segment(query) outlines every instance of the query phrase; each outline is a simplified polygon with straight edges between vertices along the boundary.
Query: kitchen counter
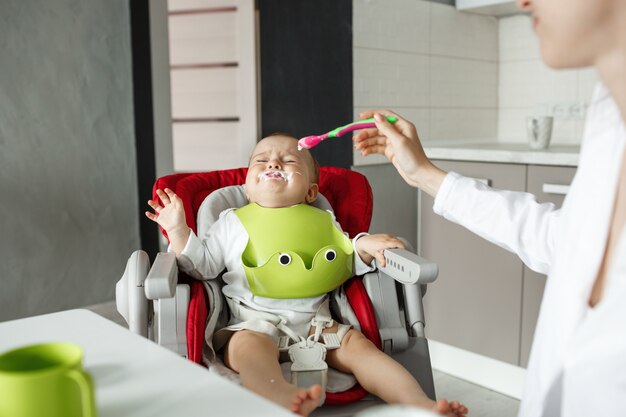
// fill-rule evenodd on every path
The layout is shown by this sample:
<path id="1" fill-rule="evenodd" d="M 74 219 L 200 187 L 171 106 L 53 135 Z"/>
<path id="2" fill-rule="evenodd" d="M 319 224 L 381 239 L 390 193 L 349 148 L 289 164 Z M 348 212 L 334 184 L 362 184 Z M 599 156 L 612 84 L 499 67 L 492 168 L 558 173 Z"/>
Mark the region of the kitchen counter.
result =
<path id="1" fill-rule="evenodd" d="M 464 141 L 451 142 L 423 143 L 426 154 L 430 159 L 485 162 L 544 165 L 577 167 L 580 147 L 576 145 L 554 145 L 542 150 L 531 150 L 526 143 L 512 143 L 489 141 L 476 142 Z M 355 152 L 354 165 L 372 165 L 389 163 L 387 159 L 379 155 L 370 156 L 365 158 Z"/>
<path id="2" fill-rule="evenodd" d="M 562 166 L 578 166 L 579 146 L 554 145 L 542 150 L 531 150 L 527 144 L 519 143 L 487 142 L 482 143 L 468 143 L 430 144 L 424 143 L 425 152 L 430 159 L 437 159 L 471 161 L 528 164 Z"/>

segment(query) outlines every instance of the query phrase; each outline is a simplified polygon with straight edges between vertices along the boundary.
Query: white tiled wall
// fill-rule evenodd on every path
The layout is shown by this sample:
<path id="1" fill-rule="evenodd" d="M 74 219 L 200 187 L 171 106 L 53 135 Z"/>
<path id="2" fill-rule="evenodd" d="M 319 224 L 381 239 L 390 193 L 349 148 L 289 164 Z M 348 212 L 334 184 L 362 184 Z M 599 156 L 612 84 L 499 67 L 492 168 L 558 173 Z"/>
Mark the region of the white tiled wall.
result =
<path id="1" fill-rule="evenodd" d="M 525 15 L 500 18 L 499 23 L 499 75 L 498 98 L 499 105 L 498 118 L 498 136 L 500 141 L 515 142 L 526 142 L 525 126 L 527 116 L 536 115 L 555 115 L 552 139 L 552 144 L 580 144 L 582 132 L 583 118 L 571 114 L 571 105 L 587 105 L 597 78 L 593 69 L 570 70 L 552 70 L 542 62 L 538 40 L 532 29 L 531 18 Z M 555 116 L 556 105 L 560 108 Z"/>
<path id="2" fill-rule="evenodd" d="M 420 137 L 425 141 L 495 139 L 497 135 L 498 65 L 498 22 L 496 18 L 456 12 L 455 7 L 421 0 L 353 0 L 354 82 L 354 99 L 355 113 L 372 108 L 389 108 L 398 112 L 416 124 Z M 365 162 L 360 154 L 354 153 L 354 164 Z M 368 157 L 368 162 L 372 164 L 372 157 Z"/>
<path id="3" fill-rule="evenodd" d="M 395 110 L 415 123 L 422 140 L 429 143 L 448 140 L 495 140 L 510 142 L 525 142 L 526 117 L 533 115 L 555 114 L 552 144 L 580 144 L 584 117 L 572 114 L 572 106 L 587 106 L 597 77 L 593 69 L 553 71 L 542 62 L 536 35 L 532 31 L 530 17 L 526 15 L 498 18 L 461 12 L 450 6 L 421 0 L 353 0 L 354 98 L 355 114 L 370 108 L 387 108 Z M 356 152 L 353 159 L 357 165 L 366 161 Z M 368 163 L 386 161 L 382 158 L 368 157 Z"/>

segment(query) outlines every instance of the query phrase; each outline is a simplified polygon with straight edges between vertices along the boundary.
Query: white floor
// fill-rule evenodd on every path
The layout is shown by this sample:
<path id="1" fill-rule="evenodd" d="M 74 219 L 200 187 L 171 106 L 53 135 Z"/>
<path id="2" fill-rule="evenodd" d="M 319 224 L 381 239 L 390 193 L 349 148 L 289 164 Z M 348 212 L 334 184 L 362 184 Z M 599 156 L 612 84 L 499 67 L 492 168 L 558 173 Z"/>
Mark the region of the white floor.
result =
<path id="1" fill-rule="evenodd" d="M 438 371 L 434 370 L 434 379 L 437 398 L 456 399 L 468 406 L 470 411 L 469 417 L 513 417 L 517 415 L 519 405 L 519 401 L 504 395 Z M 114 302 L 109 302 L 100 304 L 84 307 L 125 327 L 126 323 L 116 310 Z"/>

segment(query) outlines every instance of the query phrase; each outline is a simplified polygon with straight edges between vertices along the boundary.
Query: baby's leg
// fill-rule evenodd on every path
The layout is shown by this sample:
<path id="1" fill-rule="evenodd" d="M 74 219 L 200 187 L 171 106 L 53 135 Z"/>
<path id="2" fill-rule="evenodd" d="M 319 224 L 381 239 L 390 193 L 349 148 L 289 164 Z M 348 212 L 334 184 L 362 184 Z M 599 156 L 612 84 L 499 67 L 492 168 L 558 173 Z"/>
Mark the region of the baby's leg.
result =
<path id="1" fill-rule="evenodd" d="M 380 350 L 359 331 L 351 329 L 342 340 L 340 348 L 328 351 L 327 356 L 328 365 L 343 372 L 352 373 L 364 389 L 388 403 L 411 405 L 429 409 L 444 415 L 455 416 L 464 416 L 467 412 L 467 408 L 457 402 L 449 403 L 443 399 L 436 403 L 428 398 L 416 380 L 404 367 Z M 325 330 L 332 332 L 335 327 Z"/>
<path id="2" fill-rule="evenodd" d="M 285 380 L 282 374 L 279 362 L 279 352 L 272 338 L 265 334 L 248 330 L 241 330 L 233 334 L 228 343 L 225 350 L 225 364 L 231 369 L 240 374 L 241 382 L 243 386 L 268 399 L 279 404 L 295 413 L 306 416 L 318 406 L 322 395 L 322 387 L 318 385 L 305 389 L 296 387 Z"/>

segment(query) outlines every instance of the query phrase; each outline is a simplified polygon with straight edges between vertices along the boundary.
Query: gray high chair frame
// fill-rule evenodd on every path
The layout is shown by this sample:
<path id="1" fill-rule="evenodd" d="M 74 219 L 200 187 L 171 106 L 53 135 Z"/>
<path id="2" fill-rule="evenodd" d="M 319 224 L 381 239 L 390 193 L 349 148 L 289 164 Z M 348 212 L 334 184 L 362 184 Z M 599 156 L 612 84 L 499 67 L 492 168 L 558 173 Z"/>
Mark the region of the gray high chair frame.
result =
<path id="1" fill-rule="evenodd" d="M 387 265 L 363 276 L 362 281 L 372 304 L 379 330 L 383 350 L 401 364 L 417 379 L 425 393 L 434 401 L 435 393 L 428 344 L 425 334 L 425 322 L 422 299 L 426 284 L 433 282 L 438 274 L 437 265 L 415 254 L 413 250 L 394 249 L 385 251 Z M 190 295 L 189 285 L 178 282 L 178 272 L 175 255 L 171 253 L 158 253 L 151 267 L 148 255 L 142 251 L 136 251 L 129 257 L 124 274 L 116 286 L 116 302 L 118 310 L 128 323 L 131 331 L 147 338 L 187 358 L 186 322 Z M 233 188 L 244 186 L 232 186 L 215 190 L 207 197 L 198 211 L 197 218 L 209 218 L 208 224 L 198 226 L 198 236 L 202 235 L 218 217 L 223 209 L 240 207 L 248 203 L 244 191 L 240 189 L 233 192 Z M 374 401 L 360 401 L 344 405 L 325 405 L 314 412 L 314 416 L 349 416 L 380 401 L 370 396 Z M 321 194 L 315 205 L 323 209 L 331 209 L 328 201 Z M 214 286 L 206 289 L 219 292 L 219 286 Z M 205 286 L 212 281 L 205 281 Z M 222 308 L 227 308 L 224 302 Z"/>

